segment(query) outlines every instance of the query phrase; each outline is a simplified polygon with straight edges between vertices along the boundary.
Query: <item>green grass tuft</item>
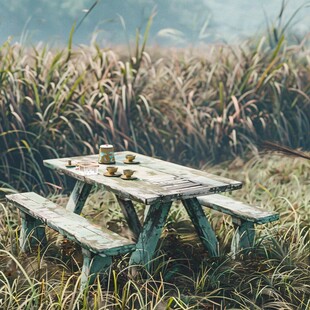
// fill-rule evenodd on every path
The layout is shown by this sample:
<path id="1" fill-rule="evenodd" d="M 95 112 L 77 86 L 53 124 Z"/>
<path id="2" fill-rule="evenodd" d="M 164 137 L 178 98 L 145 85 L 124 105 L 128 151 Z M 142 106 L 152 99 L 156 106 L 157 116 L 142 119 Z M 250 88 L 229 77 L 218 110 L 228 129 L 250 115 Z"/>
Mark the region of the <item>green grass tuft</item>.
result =
<path id="1" fill-rule="evenodd" d="M 195 234 L 184 209 L 181 205 L 175 204 L 172 209 L 158 249 L 158 257 L 154 260 L 153 269 L 148 279 L 140 277 L 133 279 L 128 275 L 128 257 L 116 259 L 105 283 L 97 282 L 80 295 L 78 285 L 82 257 L 78 248 L 65 240 L 58 241 L 56 232 L 48 229 L 49 245 L 48 249 L 36 249 L 27 256 L 20 252 L 17 239 L 20 225 L 16 210 L 5 204 L 1 204 L 0 231 L 0 302 L 1 308 L 58 309 L 215 309 L 219 308 L 236 309 L 308 309 L 310 294 L 310 262 L 309 207 L 310 203 L 309 180 L 310 162 L 304 159 L 283 157 L 279 155 L 266 155 L 243 162 L 239 159 L 217 166 L 204 168 L 210 172 L 241 180 L 245 183 L 242 189 L 233 193 L 236 198 L 258 205 L 265 209 L 279 211 L 281 221 L 256 226 L 256 236 L 254 249 L 247 255 L 240 253 L 234 261 L 230 254 L 230 243 L 233 237 L 233 226 L 229 217 L 213 211 L 205 210 L 220 241 L 220 258 L 215 260 L 210 258 Z M 88 200 L 83 213 L 98 224 L 103 225 L 125 236 L 130 236 L 128 229 L 112 194 L 94 191 Z M 65 204 L 67 198 L 54 196 L 59 203 Z M 137 204 L 139 217 L 143 218 L 143 207 Z"/>

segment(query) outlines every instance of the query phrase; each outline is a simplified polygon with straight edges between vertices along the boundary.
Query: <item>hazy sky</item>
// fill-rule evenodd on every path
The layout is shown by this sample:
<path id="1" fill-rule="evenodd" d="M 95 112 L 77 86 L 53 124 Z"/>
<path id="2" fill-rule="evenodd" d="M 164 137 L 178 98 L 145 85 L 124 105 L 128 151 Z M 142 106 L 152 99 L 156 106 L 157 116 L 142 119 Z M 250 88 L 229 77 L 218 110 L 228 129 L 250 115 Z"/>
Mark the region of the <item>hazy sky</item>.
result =
<path id="1" fill-rule="evenodd" d="M 109 0 L 99 0 L 93 11 L 87 16 L 75 35 L 74 42 L 88 44 L 96 33 L 98 42 L 103 45 L 118 43 L 125 43 L 126 37 L 134 39 L 136 27 L 144 27 L 152 9 L 156 8 L 157 13 L 152 27 L 150 40 L 154 43 L 158 43 L 174 45 L 202 42 L 236 42 L 250 36 L 254 36 L 264 31 L 267 24 L 266 19 L 271 24 L 275 21 L 280 11 L 282 0 L 262 0 L 256 1 L 242 0 Z M 79 22 L 96 0 L 0 0 L 1 7 L 0 16 L 0 41 L 4 42 L 10 36 L 13 41 L 21 41 L 25 43 L 34 43 L 41 41 L 63 44 L 67 41 L 71 27 L 75 22 Z M 298 0 L 289 0 L 284 12 L 283 25 L 300 5 L 309 5 L 299 12 L 293 21 L 291 31 L 299 35 L 309 33 L 310 27 L 310 1 Z"/>

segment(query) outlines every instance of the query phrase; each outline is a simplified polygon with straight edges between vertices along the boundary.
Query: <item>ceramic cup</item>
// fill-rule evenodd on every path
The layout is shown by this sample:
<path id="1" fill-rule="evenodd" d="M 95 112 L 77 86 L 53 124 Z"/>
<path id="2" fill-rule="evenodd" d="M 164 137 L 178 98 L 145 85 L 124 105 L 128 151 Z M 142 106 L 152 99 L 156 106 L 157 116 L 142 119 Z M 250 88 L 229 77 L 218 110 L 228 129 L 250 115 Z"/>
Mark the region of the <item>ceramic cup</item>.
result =
<path id="1" fill-rule="evenodd" d="M 106 169 L 110 175 L 113 175 L 117 172 L 118 168 L 119 167 L 112 166 L 108 166 Z"/>
<path id="2" fill-rule="evenodd" d="M 123 173 L 126 177 L 127 178 L 131 178 L 133 174 L 135 171 L 130 169 L 126 169 L 122 171 L 124 172 Z"/>
<path id="3" fill-rule="evenodd" d="M 128 154 L 127 153 L 126 158 L 129 162 L 132 162 L 135 158 L 136 156 L 132 154 Z"/>

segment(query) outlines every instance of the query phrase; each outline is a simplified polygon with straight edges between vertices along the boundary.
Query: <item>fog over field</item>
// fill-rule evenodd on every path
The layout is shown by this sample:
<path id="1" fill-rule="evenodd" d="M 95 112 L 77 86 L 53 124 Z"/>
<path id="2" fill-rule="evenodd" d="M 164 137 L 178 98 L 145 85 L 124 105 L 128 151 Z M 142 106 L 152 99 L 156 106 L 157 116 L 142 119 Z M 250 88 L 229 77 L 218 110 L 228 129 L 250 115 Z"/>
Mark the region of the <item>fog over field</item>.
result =
<path id="1" fill-rule="evenodd" d="M 267 20 L 271 26 L 276 21 L 281 9 L 282 0 L 262 0 L 258 1 L 240 0 L 106 0 L 52 0 L 0 0 L 1 5 L 0 18 L 0 39 L 3 43 L 9 36 L 13 40 L 29 44 L 41 41 L 59 45 L 66 44 L 72 25 L 80 22 L 90 8 L 96 3 L 96 5 L 82 22 L 74 37 L 74 44 L 89 44 L 95 36 L 99 45 L 121 44 L 134 37 L 136 28 L 144 28 L 152 10 L 157 12 L 152 26 L 150 41 L 156 44 L 179 46 L 204 42 L 226 42 L 233 43 L 263 32 L 267 27 Z M 310 31 L 310 12 L 309 1 L 302 0 L 286 1 L 286 7 L 283 14 L 282 27 L 300 6 L 304 6 L 298 13 L 290 24 L 290 31 L 301 37 Z"/>

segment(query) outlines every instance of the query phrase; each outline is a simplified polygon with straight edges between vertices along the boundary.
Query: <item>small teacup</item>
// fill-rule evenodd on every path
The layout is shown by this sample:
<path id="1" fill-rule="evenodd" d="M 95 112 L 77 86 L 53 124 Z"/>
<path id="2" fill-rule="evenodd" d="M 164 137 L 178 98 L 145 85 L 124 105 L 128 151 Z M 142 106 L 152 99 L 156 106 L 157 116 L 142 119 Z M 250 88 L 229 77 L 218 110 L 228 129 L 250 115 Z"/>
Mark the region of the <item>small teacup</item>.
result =
<path id="1" fill-rule="evenodd" d="M 127 154 L 126 157 L 126 159 L 130 162 L 131 162 L 135 159 L 136 155 L 131 154 Z"/>
<path id="2" fill-rule="evenodd" d="M 106 168 L 106 169 L 110 175 L 113 175 L 117 172 L 118 168 L 118 167 L 113 166 L 109 166 L 107 167 Z"/>
<path id="3" fill-rule="evenodd" d="M 126 169 L 122 171 L 124 172 L 123 173 L 126 177 L 127 178 L 131 178 L 133 174 L 135 171 L 130 169 Z"/>

